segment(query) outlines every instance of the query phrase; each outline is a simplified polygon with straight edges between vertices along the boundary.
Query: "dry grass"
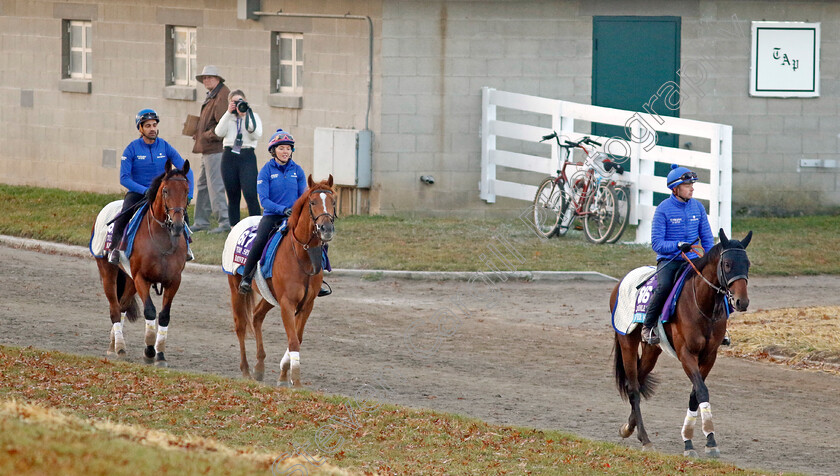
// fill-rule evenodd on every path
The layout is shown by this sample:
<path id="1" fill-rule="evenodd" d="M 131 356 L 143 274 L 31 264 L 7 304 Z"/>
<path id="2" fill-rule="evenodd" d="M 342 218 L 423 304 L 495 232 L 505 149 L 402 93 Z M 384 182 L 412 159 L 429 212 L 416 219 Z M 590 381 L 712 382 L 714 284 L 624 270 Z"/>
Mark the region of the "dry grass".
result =
<path id="1" fill-rule="evenodd" d="M 751 312 L 735 318 L 729 322 L 729 329 L 734 344 L 728 349 L 724 349 L 725 354 L 761 360 L 775 361 L 802 368 L 817 369 L 840 375 L 840 310 L 840 306 L 826 307 L 789 308 Z"/>

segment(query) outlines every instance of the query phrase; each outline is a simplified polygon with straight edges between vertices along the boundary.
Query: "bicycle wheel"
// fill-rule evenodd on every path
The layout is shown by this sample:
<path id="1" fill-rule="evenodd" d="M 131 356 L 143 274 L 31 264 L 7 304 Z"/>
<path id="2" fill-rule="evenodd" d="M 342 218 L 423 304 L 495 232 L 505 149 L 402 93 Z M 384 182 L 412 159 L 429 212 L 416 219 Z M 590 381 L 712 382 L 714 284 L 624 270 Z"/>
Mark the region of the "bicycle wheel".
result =
<path id="1" fill-rule="evenodd" d="M 555 182 L 555 177 L 547 177 L 540 185 L 535 196 L 533 207 L 533 221 L 535 230 L 542 238 L 548 238 L 557 225 L 565 204 L 565 198 L 562 188 L 562 182 Z"/>
<path id="2" fill-rule="evenodd" d="M 610 235 L 606 243 L 616 243 L 621 237 L 626 229 L 629 221 L 630 209 L 629 187 L 625 186 L 614 187 L 613 189 L 616 199 L 616 212 L 617 216 L 614 230 Z"/>
<path id="3" fill-rule="evenodd" d="M 589 241 L 596 244 L 604 243 L 609 237 L 614 227 L 616 216 L 616 201 L 615 194 L 610 187 L 600 186 L 592 193 L 587 198 L 584 208 L 585 211 L 583 223 L 584 234 Z"/>

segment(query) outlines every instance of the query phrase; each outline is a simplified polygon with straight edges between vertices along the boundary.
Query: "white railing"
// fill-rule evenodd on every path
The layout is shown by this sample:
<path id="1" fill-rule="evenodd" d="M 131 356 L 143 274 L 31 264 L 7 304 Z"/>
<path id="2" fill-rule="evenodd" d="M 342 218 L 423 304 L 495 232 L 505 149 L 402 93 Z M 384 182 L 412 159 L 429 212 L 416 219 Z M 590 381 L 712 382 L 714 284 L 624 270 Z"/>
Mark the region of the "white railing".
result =
<path id="1" fill-rule="evenodd" d="M 721 227 L 731 237 L 732 139 L 732 127 L 728 125 L 608 108 L 501 91 L 485 87 L 482 91 L 481 157 L 480 198 L 493 204 L 497 196 L 533 201 L 538 183 L 524 184 L 496 179 L 497 166 L 552 175 L 558 170 L 561 153 L 556 143 L 552 142 L 550 158 L 496 149 L 496 137 L 502 137 L 536 143 L 543 136 L 555 131 L 571 140 L 577 140 L 588 133 L 574 132 L 575 120 L 620 126 L 629 131 L 630 137 L 614 138 L 591 136 L 594 140 L 604 143 L 606 151 L 616 156 L 629 156 L 630 171 L 621 178 L 630 184 L 631 217 L 629 223 L 638 225 L 635 243 L 649 243 L 654 210 L 653 192 L 667 193 L 666 178 L 654 176 L 654 162 L 679 164 L 695 170 L 709 170 L 709 183 L 699 182 L 695 184 L 694 198 L 709 200 L 709 220 L 714 236 Z M 710 153 L 655 145 L 655 133 L 668 133 L 708 139 L 710 143 Z M 496 120 L 496 107 L 517 111 L 551 116 L 551 128 Z"/>

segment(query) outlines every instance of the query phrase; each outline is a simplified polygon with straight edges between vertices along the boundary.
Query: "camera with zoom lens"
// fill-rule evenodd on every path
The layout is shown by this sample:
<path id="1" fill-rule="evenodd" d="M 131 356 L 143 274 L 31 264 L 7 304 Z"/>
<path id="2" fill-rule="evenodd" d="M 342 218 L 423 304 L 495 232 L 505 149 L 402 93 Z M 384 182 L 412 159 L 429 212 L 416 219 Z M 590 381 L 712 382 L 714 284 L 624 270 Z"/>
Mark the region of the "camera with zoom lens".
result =
<path id="1" fill-rule="evenodd" d="M 250 108 L 248 104 L 245 100 L 241 99 L 240 99 L 235 102 L 235 107 L 238 112 L 242 113 L 246 113 Z"/>

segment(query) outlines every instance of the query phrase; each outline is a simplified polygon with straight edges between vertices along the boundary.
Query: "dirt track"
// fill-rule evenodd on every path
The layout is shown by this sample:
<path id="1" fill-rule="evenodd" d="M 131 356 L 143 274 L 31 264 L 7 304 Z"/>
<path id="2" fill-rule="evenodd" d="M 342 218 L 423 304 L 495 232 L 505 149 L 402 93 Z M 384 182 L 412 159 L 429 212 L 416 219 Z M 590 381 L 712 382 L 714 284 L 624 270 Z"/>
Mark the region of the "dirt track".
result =
<path id="1" fill-rule="evenodd" d="M 304 385 L 312 389 L 352 396 L 366 383 L 380 378 L 390 390 L 379 396 L 390 402 L 466 414 L 492 422 L 566 430 L 585 437 L 621 443 L 617 430 L 629 414 L 629 405 L 619 399 L 612 377 L 612 332 L 606 303 L 613 283 L 584 281 L 548 282 L 508 282 L 491 295 L 466 282 L 432 282 L 382 279 L 375 282 L 332 276 L 333 296 L 318 300 L 306 330 L 301 356 Z M 840 426 L 840 377 L 816 372 L 790 370 L 782 366 L 720 357 L 708 381 L 722 459 L 747 467 L 836 475 L 840 452 L 834 434 Z M 22 251 L 0 246 L 0 343 L 102 356 L 108 344 L 107 304 L 92 260 Z M 221 271 L 208 272 L 189 268 L 173 307 L 167 354 L 172 368 L 238 377 L 238 345 L 232 330 L 227 282 Z M 680 429 L 688 399 L 689 383 L 677 361 L 663 355 L 656 370 L 662 381 L 656 396 L 643 404 L 647 427 L 659 451 L 682 454 Z M 753 278 L 750 283 L 751 309 L 840 304 L 840 277 L 826 276 L 806 278 Z M 285 340 L 278 311 L 270 312 L 266 322 L 267 382 L 275 383 Z M 131 361 L 141 361 L 143 323 L 127 324 L 126 337 Z M 423 337 L 421 332 L 435 327 L 441 315 L 445 332 L 454 334 L 438 343 Z M 463 295 L 471 317 L 444 317 L 458 295 Z M 640 446 L 635 436 L 623 442 L 636 449 Z M 48 277 L 60 287 L 54 290 L 42 283 Z M 702 435 L 695 437 L 695 444 L 702 446 Z"/>

